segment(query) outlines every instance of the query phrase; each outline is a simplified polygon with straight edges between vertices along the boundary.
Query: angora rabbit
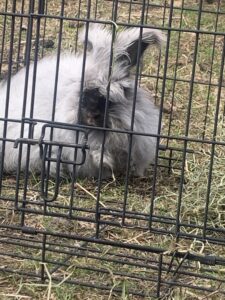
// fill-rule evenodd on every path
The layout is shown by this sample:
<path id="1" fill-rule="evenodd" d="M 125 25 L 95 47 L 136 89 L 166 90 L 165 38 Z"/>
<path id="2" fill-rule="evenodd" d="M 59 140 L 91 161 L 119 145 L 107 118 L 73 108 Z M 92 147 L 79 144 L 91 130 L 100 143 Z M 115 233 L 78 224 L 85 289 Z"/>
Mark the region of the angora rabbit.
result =
<path id="1" fill-rule="evenodd" d="M 83 60 L 83 55 L 66 53 L 61 55 L 58 73 L 58 81 L 55 107 L 53 104 L 56 72 L 57 56 L 49 56 L 42 59 L 37 63 L 36 77 L 33 81 L 34 71 L 34 65 L 30 64 L 27 97 L 24 93 L 26 68 L 21 69 L 18 73 L 11 78 L 8 112 L 8 119 L 20 120 L 24 117 L 39 120 L 34 127 L 32 139 L 39 140 L 43 124 L 48 121 L 61 122 L 73 125 L 89 125 L 88 140 L 89 149 L 84 164 L 77 166 L 76 173 L 78 177 L 98 177 L 102 145 L 104 139 L 104 149 L 102 177 L 107 178 L 113 174 L 125 173 L 129 150 L 129 135 L 125 133 L 112 132 L 108 129 L 130 130 L 134 98 L 136 98 L 133 130 L 146 134 L 157 134 L 159 114 L 148 92 L 139 87 L 135 90 L 135 80 L 130 74 L 130 69 L 137 64 L 138 44 L 142 45 L 139 52 L 141 56 L 149 45 L 155 44 L 160 46 L 163 39 L 161 31 L 150 29 L 143 29 L 141 42 L 139 41 L 140 29 L 134 28 L 117 32 L 113 44 L 113 59 L 111 73 L 109 77 L 112 37 L 112 33 L 101 25 L 91 25 L 88 32 L 88 50 L 86 58 L 83 91 L 79 108 Z M 29 138 L 29 124 L 25 124 L 23 129 L 20 122 L 14 122 L 8 121 L 7 130 L 4 134 L 3 126 L 4 122 L 0 120 L 0 137 L 6 137 L 4 156 L 4 171 L 8 173 L 15 172 L 20 162 L 21 170 L 26 168 L 27 150 L 27 144 L 23 144 L 21 160 L 19 162 L 19 149 L 14 147 L 13 141 L 20 137 Z M 143 176 L 150 163 L 154 160 L 156 145 L 156 138 L 151 136 L 143 136 L 133 134 L 130 161 L 131 172 L 135 176 Z M 37 173 L 41 171 L 42 165 L 38 143 L 30 146 L 29 170 Z M 54 129 L 53 140 L 63 143 L 75 143 L 77 133 L 72 130 Z M 61 158 L 64 162 L 61 173 L 72 172 L 72 166 L 65 162 L 74 161 L 74 148 L 63 147 Z M 0 118 L 5 118 L 7 86 L 7 82 L 2 82 L 0 86 Z M 58 149 L 57 145 L 53 145 L 51 151 L 51 157 L 56 158 Z M 103 127 L 104 123 L 107 130 L 104 137 L 104 131 L 92 127 Z M 51 172 L 54 176 L 56 166 L 51 161 Z M 3 140 L 0 139 L 0 158 L 2 154 Z M 78 138 L 80 143 L 83 138 L 82 132 Z M 25 96 L 26 105 L 22 104 Z M 50 139 L 50 132 L 45 138 Z M 77 155 L 78 161 L 80 155 L 78 150 Z M 82 35 L 84 41 L 85 28 Z M 107 92 L 109 95 L 107 103 Z"/>

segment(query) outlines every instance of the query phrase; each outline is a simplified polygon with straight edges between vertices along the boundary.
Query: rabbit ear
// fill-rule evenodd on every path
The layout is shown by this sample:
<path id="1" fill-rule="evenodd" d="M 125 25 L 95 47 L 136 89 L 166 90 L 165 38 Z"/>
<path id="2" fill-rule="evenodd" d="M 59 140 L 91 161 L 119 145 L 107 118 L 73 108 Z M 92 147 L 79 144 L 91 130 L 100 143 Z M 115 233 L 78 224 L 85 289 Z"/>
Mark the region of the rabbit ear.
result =
<path id="1" fill-rule="evenodd" d="M 136 65 L 138 57 L 139 46 L 140 44 L 140 58 L 144 52 L 149 46 L 154 45 L 161 47 L 162 43 L 166 40 L 165 35 L 161 31 L 154 29 L 143 29 L 141 34 L 140 28 L 133 28 L 131 29 L 127 29 L 122 31 L 118 33 L 116 41 L 116 45 L 117 59 L 118 61 L 123 62 L 131 67 Z"/>
<path id="2" fill-rule="evenodd" d="M 99 49 L 105 49 L 105 50 L 109 49 L 112 38 L 110 31 L 107 30 L 104 25 L 100 24 L 90 24 L 88 28 L 85 25 L 79 34 L 79 41 L 85 43 L 86 41 L 86 33 L 87 35 L 87 50 L 90 51 L 98 53 Z"/>

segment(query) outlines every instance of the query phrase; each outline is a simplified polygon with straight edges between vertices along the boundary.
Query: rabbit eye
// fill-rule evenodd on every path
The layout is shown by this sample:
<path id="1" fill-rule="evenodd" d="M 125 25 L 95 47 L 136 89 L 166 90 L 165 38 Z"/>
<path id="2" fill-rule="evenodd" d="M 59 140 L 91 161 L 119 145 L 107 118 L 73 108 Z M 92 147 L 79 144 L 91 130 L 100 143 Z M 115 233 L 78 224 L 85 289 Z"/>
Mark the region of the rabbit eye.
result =
<path id="1" fill-rule="evenodd" d="M 96 112 L 95 114 L 94 111 L 92 115 L 93 117 L 93 118 L 97 119 L 98 118 L 101 116 L 100 112 Z"/>
<path id="2" fill-rule="evenodd" d="M 97 112 L 99 110 L 100 112 L 104 112 L 106 107 L 106 98 L 100 93 L 98 89 L 93 89 L 91 90 L 87 90 L 83 92 L 83 96 L 81 101 L 81 105 L 86 108 L 93 111 L 93 112 Z M 109 99 L 108 103 L 108 107 L 112 107 L 112 103 Z"/>

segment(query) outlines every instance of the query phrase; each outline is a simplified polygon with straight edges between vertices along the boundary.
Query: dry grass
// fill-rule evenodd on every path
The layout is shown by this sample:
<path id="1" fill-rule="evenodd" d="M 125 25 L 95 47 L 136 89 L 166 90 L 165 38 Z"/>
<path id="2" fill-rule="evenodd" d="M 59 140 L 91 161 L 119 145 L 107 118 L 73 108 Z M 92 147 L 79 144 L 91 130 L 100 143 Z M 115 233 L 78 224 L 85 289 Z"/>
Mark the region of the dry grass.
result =
<path id="1" fill-rule="evenodd" d="M 201 236 L 204 221 L 207 193 L 209 201 L 207 226 L 216 229 L 225 229 L 225 145 L 212 146 L 201 141 L 214 139 L 218 142 L 224 142 L 225 138 L 224 120 L 225 90 L 223 85 L 219 96 L 218 80 L 221 70 L 221 62 L 224 39 L 220 36 L 206 35 L 199 35 L 198 56 L 194 57 L 196 34 L 189 32 L 170 32 L 168 62 L 165 67 L 165 48 L 162 52 L 161 62 L 158 75 L 157 63 L 159 58 L 159 53 L 153 49 L 146 56 L 141 84 L 150 89 L 155 97 L 159 106 L 163 89 L 163 81 L 147 75 L 163 76 L 166 68 L 167 81 L 165 87 L 163 123 L 162 134 L 181 137 L 186 136 L 200 141 L 188 141 L 186 146 L 190 151 L 185 158 L 182 152 L 174 150 L 172 154 L 173 159 L 169 175 L 167 167 L 171 151 L 160 151 L 159 163 L 164 166 L 158 168 L 156 182 L 156 193 L 154 203 L 154 214 L 163 220 L 176 219 L 179 199 L 182 195 L 180 222 L 186 225 L 193 223 L 194 227 L 181 226 L 180 232 Z M 153 270 L 98 260 L 97 256 L 93 258 L 75 256 L 69 260 L 69 266 L 66 265 L 53 274 L 61 278 L 61 282 L 53 282 L 49 273 L 54 264 L 49 263 L 44 266 L 48 280 L 45 284 L 22 277 L 4 274 L 0 278 L 0 299 L 139 299 L 139 297 L 129 295 L 129 288 L 148 293 L 155 289 L 156 285 L 145 280 L 135 280 L 125 276 L 118 276 L 119 271 L 129 275 L 141 275 L 145 278 L 157 276 Z M 44 207 L 38 205 L 40 182 L 35 176 L 30 181 L 27 199 L 31 201 L 27 208 L 39 210 L 39 214 L 30 213 L 25 220 L 26 225 L 37 229 L 60 233 L 77 234 L 87 238 L 95 235 L 96 227 L 93 223 L 98 183 L 85 180 L 80 182 L 76 189 L 75 205 L 80 209 L 73 212 L 73 216 L 89 218 L 89 222 L 66 219 L 70 202 L 69 196 L 71 187 L 70 182 L 61 182 L 59 198 L 54 203 L 55 207 L 49 207 L 48 211 L 52 216 L 42 215 Z M 100 237 L 114 241 L 160 247 L 172 252 L 176 250 L 224 257 L 224 247 L 210 243 L 203 243 L 197 239 L 186 240 L 181 238 L 177 244 L 173 235 L 160 235 L 146 231 L 148 219 L 126 218 L 126 227 L 109 226 L 102 230 Z M 0 252 L 17 254 L 18 258 L 11 258 L 7 255 L 2 256 L 1 267 L 7 266 L 19 270 L 38 272 L 40 268 L 40 262 L 21 258 L 25 254 L 41 260 L 41 250 L 29 248 L 36 241 L 40 242 L 42 237 L 38 235 L 31 239 L 28 247 L 0 244 Z M 141 179 L 130 179 L 127 206 L 127 211 L 140 214 L 149 214 L 153 173 L 149 170 L 149 176 Z M 181 275 L 180 282 L 192 284 L 216 289 L 216 292 L 206 294 L 187 288 L 171 289 L 163 299 L 224 299 L 218 291 L 225 289 L 224 284 L 215 281 Z M 117 178 L 116 181 L 102 183 L 100 208 L 111 211 L 122 211 L 124 195 L 124 178 Z M 57 50 L 60 20 L 47 19 L 46 24 L 45 40 L 55 43 L 52 48 L 47 48 L 46 41 L 40 46 L 40 56 Z M 185 10 L 181 19 L 181 11 L 174 8 L 172 28 L 196 29 L 198 12 Z M 81 23 L 69 20 L 64 22 L 63 29 L 62 49 L 75 51 L 76 35 Z M 90 253 L 100 252 L 103 258 L 110 251 L 125 254 L 133 255 L 139 258 L 158 261 L 158 255 L 143 252 L 109 247 L 93 244 Z M 225 16 L 220 14 L 216 25 L 216 15 L 204 12 L 201 19 L 201 30 L 225 32 Z M 129 21 L 128 4 L 119 3 L 117 21 L 140 24 L 141 13 L 139 4 L 133 4 Z M 15 212 L 11 201 L 1 200 L 0 216 L 1 224 L 19 224 L 22 215 Z M 154 6 L 148 12 L 147 22 L 160 27 L 168 27 L 170 8 L 164 9 Z M 80 9 L 77 1 L 66 1 L 65 16 L 86 18 L 87 10 L 86 1 L 82 1 Z M 64 278 L 75 279 L 90 283 L 105 283 L 112 287 L 111 291 L 94 290 L 64 283 Z M 209 266 L 207 271 L 201 263 L 192 263 L 196 274 L 208 274 L 224 278 L 225 267 L 220 266 Z M 98 4 L 97 18 L 110 20 L 112 2 L 100 0 Z M 4 179 L 2 196 L 15 198 L 15 178 L 11 176 Z M 80 241 L 52 238 L 47 241 L 51 243 L 61 243 L 59 249 L 80 246 Z M 5 50 L 10 48 L 10 18 L 7 18 L 7 31 L 5 35 L 5 46 L 3 61 L 7 61 L 9 52 Z M 185 142 L 174 139 L 168 140 L 164 138 L 161 143 L 170 147 L 185 148 Z M 153 229 L 175 230 L 175 224 L 162 223 L 156 220 L 153 224 Z M 49 1 L 48 12 L 53 15 L 60 15 L 60 8 L 57 1 Z M 47 260 L 61 261 L 67 256 L 50 250 L 47 253 Z M 214 84 L 212 86 L 196 83 L 191 94 L 190 81 L 193 74 L 193 63 L 196 59 L 195 81 Z M 116 217 L 109 214 L 102 214 L 102 220 L 121 223 L 121 217 Z M 224 234 L 207 230 L 207 237 L 224 239 Z M 109 273 L 93 272 L 84 269 L 89 266 L 106 270 Z M 27 29 L 27 20 L 23 19 L 22 38 L 24 42 Z M 204 10 L 215 11 L 217 4 L 209 5 L 204 1 Z M 198 8 L 197 1 L 186 1 L 186 7 Z M 24 61 L 25 43 L 21 43 L 20 61 Z M 95 18 L 95 5 L 93 0 L 91 10 L 91 17 Z M 6 62 L 2 67 L 2 73 L 7 75 L 8 69 Z M 162 273 L 164 281 L 170 279 L 171 274 Z M 16 30 L 14 45 L 18 45 L 19 35 Z M 113 290 L 118 287 L 122 288 L 120 294 L 114 294 Z M 182 1 L 177 0 L 174 5 L 181 8 Z M 44 18 L 41 22 L 41 36 L 43 36 Z M 170 80 L 175 76 L 187 82 Z M 35 49 L 35 27 L 32 49 Z M 23 194 L 22 189 L 18 196 L 22 202 Z M 164 1 L 154 1 L 153 4 L 164 4 Z M 3 19 L 1 15 L 0 31 L 3 27 Z M 215 129 L 215 117 L 218 117 L 218 125 Z M 61 213 L 62 217 L 54 217 L 54 213 Z M 20 24 L 19 17 L 16 21 L 16 29 Z M 17 60 L 17 54 L 14 50 L 13 59 Z M 53 181 L 50 186 L 50 195 L 54 185 Z M 11 234 L 6 230 L 2 230 L 2 234 Z M 214 42 L 215 46 L 213 62 L 212 57 Z M 191 104 L 190 120 L 188 110 Z M 220 11 L 225 11 L 224 3 Z M 214 150 L 214 160 L 210 160 Z M 18 11 L 21 2 L 18 0 Z M 0 3 L 0 11 L 4 5 Z M 13 71 L 18 67 L 15 63 Z M 21 179 L 21 189 L 24 181 Z M 20 233 L 14 235 L 15 239 Z M 180 180 L 183 176 L 184 182 Z"/>

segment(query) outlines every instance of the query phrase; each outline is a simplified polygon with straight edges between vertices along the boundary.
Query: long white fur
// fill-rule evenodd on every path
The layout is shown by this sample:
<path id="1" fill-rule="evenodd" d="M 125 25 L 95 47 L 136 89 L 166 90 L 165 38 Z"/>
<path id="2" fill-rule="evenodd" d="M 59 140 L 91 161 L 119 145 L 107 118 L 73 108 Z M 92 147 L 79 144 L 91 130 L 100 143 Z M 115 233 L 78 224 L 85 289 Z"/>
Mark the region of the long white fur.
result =
<path id="1" fill-rule="evenodd" d="M 130 128 L 134 93 L 134 79 L 129 74 L 129 67 L 116 59 L 123 54 L 128 55 L 126 50 L 135 40 L 139 39 L 140 29 L 134 28 L 118 32 L 113 45 L 114 53 L 114 59 L 110 83 L 110 99 L 115 105 L 109 110 L 108 120 L 110 128 L 126 130 Z M 82 69 L 83 55 L 62 54 L 60 58 L 55 115 L 55 121 L 71 124 L 76 124 L 78 111 Z M 109 59 L 111 50 L 112 34 L 100 24 L 89 27 L 88 40 L 93 48 L 88 52 L 86 60 L 84 89 L 98 88 L 101 93 L 106 96 L 109 79 Z M 31 97 L 33 86 L 33 64 L 30 65 L 25 117 L 50 121 L 52 120 L 53 100 L 56 71 L 56 56 L 42 58 L 38 63 L 37 67 L 33 116 L 31 114 Z M 125 172 L 128 154 L 129 136 L 121 133 L 107 132 L 105 141 L 103 167 L 103 177 L 110 177 L 112 170 L 115 174 Z M 134 130 L 140 132 L 156 135 L 158 127 L 158 110 L 153 103 L 150 94 L 139 87 L 137 88 Z M 142 176 L 155 157 L 156 137 L 134 135 L 132 144 L 131 161 L 131 169 L 134 175 Z M 78 168 L 78 177 L 98 177 L 99 167 L 104 131 L 90 130 L 88 138 L 89 150 L 84 164 Z M 22 68 L 16 75 L 12 76 L 11 81 L 8 114 L 8 118 L 21 120 L 22 116 L 26 68 Z M 18 149 L 13 148 L 13 142 L 6 142 L 5 146 L 4 167 L 5 172 L 15 172 L 18 165 Z M 159 30 L 143 29 L 142 40 L 149 44 L 161 44 L 164 38 Z M 41 162 L 39 152 L 39 146 L 31 146 L 29 167 L 31 171 L 40 172 L 41 168 Z M 61 142 L 73 143 L 76 136 L 75 132 L 66 130 L 55 130 L 54 139 Z M 6 138 L 15 140 L 20 137 L 21 123 L 8 122 Z M 0 86 L 0 119 L 5 117 L 7 82 L 2 82 Z M 62 155 L 64 160 L 74 160 L 74 151 L 65 147 Z M 23 146 L 21 169 L 25 170 L 27 153 L 27 146 Z M 42 123 L 38 123 L 34 130 L 34 139 L 40 139 Z M 0 139 L 3 135 L 3 121 L 0 121 Z M 28 137 L 28 125 L 25 125 L 23 137 Z M 53 148 L 53 156 L 56 155 L 57 147 Z M 2 144 L 0 140 L 0 157 L 2 149 Z M 51 173 L 55 172 L 54 167 L 51 167 Z M 81 34 L 81 40 L 85 36 Z M 124 89 L 128 91 L 126 95 Z M 80 139 L 84 138 L 80 134 Z"/>

